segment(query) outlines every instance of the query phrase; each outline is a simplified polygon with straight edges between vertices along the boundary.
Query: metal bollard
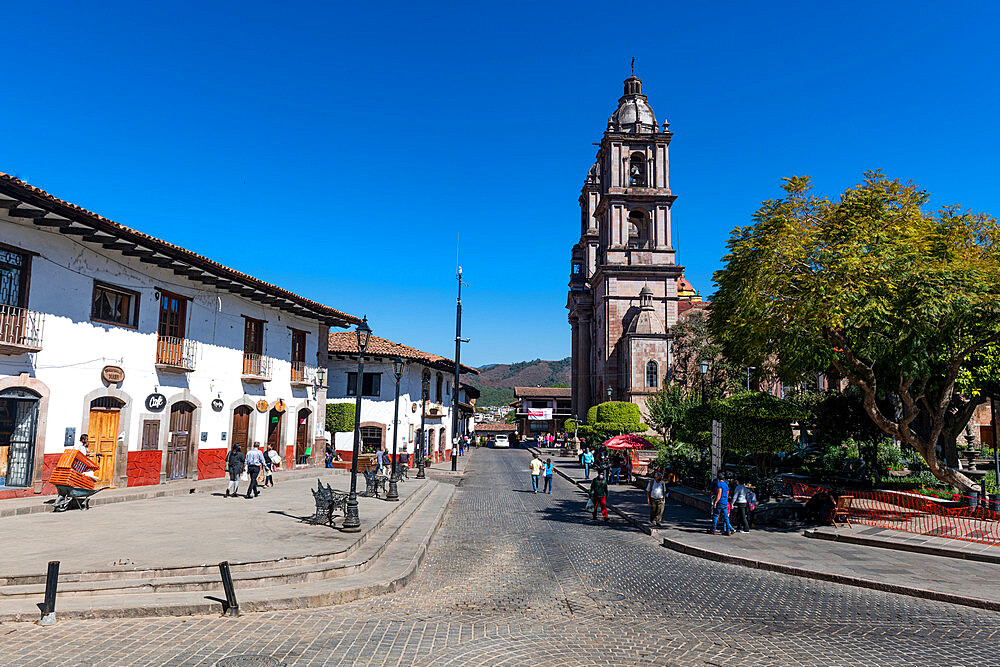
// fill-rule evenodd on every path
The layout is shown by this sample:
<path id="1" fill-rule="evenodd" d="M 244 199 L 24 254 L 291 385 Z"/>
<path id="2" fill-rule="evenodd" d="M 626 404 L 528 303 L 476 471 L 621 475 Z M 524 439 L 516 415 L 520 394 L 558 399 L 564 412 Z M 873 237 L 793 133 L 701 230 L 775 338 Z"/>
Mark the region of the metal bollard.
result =
<path id="1" fill-rule="evenodd" d="M 223 615 L 233 617 L 240 616 L 238 603 L 236 598 L 234 586 L 228 561 L 223 561 L 219 565 L 221 576 L 226 598 L 223 611 Z"/>
<path id="2" fill-rule="evenodd" d="M 50 625 L 56 623 L 55 609 L 58 579 L 60 561 L 49 561 L 46 578 L 45 596 L 43 602 L 40 606 L 41 614 L 39 625 Z"/>

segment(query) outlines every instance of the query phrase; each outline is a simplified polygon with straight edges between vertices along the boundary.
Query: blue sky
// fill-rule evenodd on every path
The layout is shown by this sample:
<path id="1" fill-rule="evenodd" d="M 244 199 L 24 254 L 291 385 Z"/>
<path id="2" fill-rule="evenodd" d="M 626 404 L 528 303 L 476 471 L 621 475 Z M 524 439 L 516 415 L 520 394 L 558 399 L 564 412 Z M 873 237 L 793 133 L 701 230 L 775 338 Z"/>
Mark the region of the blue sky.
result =
<path id="1" fill-rule="evenodd" d="M 642 6 L 601 3 L 301 3 L 109 3 L 49 3 L 35 10 L 24 3 L 5 8 L 6 88 L 0 168 L 63 198 L 350 313 L 367 314 L 376 334 L 444 355 L 453 353 L 456 241 L 459 235 L 466 281 L 463 361 L 474 364 L 567 356 L 571 345 L 565 307 L 570 248 L 580 233 L 577 196 L 633 58 L 657 117 L 672 122 L 671 173 L 680 260 L 695 286 L 708 294 L 731 228 L 746 223 L 759 202 L 776 194 L 782 175 L 811 174 L 820 191 L 833 195 L 873 167 L 915 181 L 933 194 L 932 204 L 962 203 L 974 209 L 1000 213 L 996 157 L 1000 152 L 997 34 L 1000 12 L 989 3 L 656 3 Z"/>

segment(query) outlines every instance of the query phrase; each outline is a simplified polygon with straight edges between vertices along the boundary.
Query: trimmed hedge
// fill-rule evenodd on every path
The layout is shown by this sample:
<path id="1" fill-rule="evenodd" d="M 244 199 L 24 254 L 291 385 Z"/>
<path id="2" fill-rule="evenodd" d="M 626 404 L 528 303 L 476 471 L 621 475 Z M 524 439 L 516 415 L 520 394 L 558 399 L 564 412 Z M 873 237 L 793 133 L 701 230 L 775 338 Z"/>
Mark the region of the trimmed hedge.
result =
<path id="1" fill-rule="evenodd" d="M 326 430 L 333 432 L 352 432 L 354 428 L 355 414 L 355 403 L 328 403 L 326 407 Z"/>

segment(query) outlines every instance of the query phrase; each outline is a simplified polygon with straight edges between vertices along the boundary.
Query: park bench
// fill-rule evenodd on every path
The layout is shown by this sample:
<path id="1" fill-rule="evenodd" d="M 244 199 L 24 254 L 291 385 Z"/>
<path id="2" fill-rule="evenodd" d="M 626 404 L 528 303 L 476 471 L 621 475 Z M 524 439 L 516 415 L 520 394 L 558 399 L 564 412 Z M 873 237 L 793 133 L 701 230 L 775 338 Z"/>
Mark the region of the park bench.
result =
<path id="1" fill-rule="evenodd" d="M 843 525 L 853 528 L 849 518 L 851 507 L 853 500 L 853 496 L 842 495 L 838 498 L 836 506 L 832 509 L 830 519 L 835 527 Z"/>
<path id="2" fill-rule="evenodd" d="M 379 490 L 387 494 L 387 489 L 389 478 L 378 473 L 378 467 L 374 468 L 366 469 L 363 472 L 366 483 L 366 490 L 362 495 L 366 497 L 379 497 Z"/>
<path id="3" fill-rule="evenodd" d="M 336 491 L 329 485 L 324 485 L 317 479 L 317 489 L 312 491 L 316 505 L 316 509 L 313 521 L 314 524 L 319 524 L 321 517 L 325 517 L 325 523 L 332 526 L 333 520 L 333 512 L 335 508 L 339 508 L 343 516 L 346 515 L 346 505 L 350 494 Z"/>

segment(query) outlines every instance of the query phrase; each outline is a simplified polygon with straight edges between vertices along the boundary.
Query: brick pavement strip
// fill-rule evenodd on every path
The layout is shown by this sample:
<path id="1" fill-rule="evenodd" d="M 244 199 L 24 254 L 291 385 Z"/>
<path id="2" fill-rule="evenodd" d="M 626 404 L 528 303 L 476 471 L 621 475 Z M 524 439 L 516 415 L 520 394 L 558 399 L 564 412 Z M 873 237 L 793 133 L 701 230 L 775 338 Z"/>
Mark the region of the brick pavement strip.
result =
<path id="1" fill-rule="evenodd" d="M 996 647 L 1000 639 L 1000 614 L 711 562 L 668 551 L 621 519 L 594 523 L 583 509 L 585 498 L 576 487 L 557 479 L 553 495 L 531 493 L 524 451 L 473 450 L 466 474 L 456 481 L 455 498 L 412 584 L 404 590 L 336 607 L 249 614 L 235 620 L 213 616 L 61 622 L 50 628 L 18 623 L 0 626 L 5 661 L 9 664 L 109 665 L 210 665 L 229 655 L 265 655 L 290 665 L 348 664 L 381 665 L 696 665 L 996 664 Z"/>

